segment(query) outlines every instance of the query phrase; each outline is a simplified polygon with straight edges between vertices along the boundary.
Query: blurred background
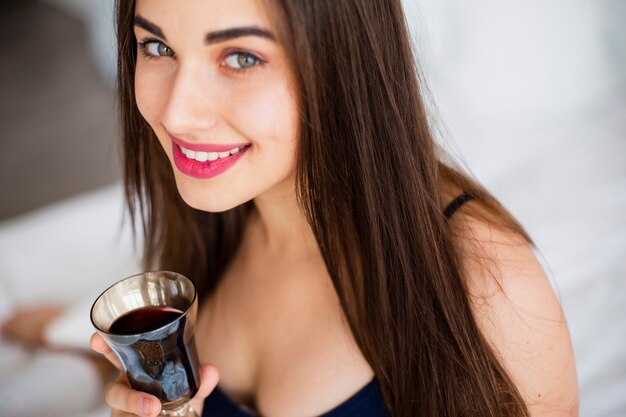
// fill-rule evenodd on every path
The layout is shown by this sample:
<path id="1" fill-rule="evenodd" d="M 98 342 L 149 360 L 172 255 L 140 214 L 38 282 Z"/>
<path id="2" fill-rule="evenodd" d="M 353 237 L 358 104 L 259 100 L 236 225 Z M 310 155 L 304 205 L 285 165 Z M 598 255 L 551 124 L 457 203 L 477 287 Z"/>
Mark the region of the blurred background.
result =
<path id="1" fill-rule="evenodd" d="M 0 219 L 5 219 L 82 192 L 110 183 L 120 177 L 118 156 L 116 146 L 116 119 L 113 90 L 114 62 L 112 39 L 109 33 L 112 26 L 112 11 L 105 1 L 45 2 L 31 0 L 6 0 L 0 3 L 0 44 L 4 51 L 0 67 L 0 122 L 3 127 L 0 143 Z"/>
<path id="2" fill-rule="evenodd" d="M 434 127 L 442 146 L 493 192 L 530 232 L 562 303 L 572 334 L 581 390 L 581 416 L 626 416 L 626 195 L 626 3 L 622 0 L 538 0 L 493 2 L 486 0 L 405 0 L 405 6 Z M 123 220 L 114 89 L 115 69 L 112 0 L 6 0 L 0 4 L 0 122 L 3 127 L 0 144 L 0 319 L 15 308 L 52 299 L 70 305 L 79 300 L 92 301 L 105 284 L 138 271 L 137 251 Z M 0 342 L 0 404 L 13 403 L 13 409 L 0 410 L 0 415 L 54 415 L 54 398 L 67 402 L 70 386 L 40 387 L 50 393 L 45 411 L 34 411 L 32 401 L 18 402 L 20 382 L 55 371 L 54 358 L 39 364 L 32 355 Z M 76 415 L 108 415 L 101 407 L 101 387 L 81 385 L 84 406 L 75 397 Z M 90 323 L 70 318 L 56 336 L 60 344 L 85 345 Z M 75 309 L 84 320 L 89 315 L 84 305 Z M 27 368 L 31 374 L 20 380 Z"/>

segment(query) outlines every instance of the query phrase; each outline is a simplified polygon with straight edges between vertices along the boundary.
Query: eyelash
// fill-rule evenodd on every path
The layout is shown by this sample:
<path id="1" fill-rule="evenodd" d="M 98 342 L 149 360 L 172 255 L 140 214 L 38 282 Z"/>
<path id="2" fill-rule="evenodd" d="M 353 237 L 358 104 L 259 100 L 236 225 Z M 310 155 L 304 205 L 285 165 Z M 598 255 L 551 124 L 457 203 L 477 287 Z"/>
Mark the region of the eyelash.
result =
<path id="1" fill-rule="evenodd" d="M 228 70 L 233 71 L 236 73 L 249 73 L 260 68 L 260 67 L 266 63 L 255 55 L 251 53 L 244 51 L 234 51 L 229 53 L 225 56 L 225 60 L 226 59 L 231 56 L 236 55 L 242 55 L 251 57 L 255 60 L 256 64 L 254 66 L 247 68 L 234 68 L 230 66 L 225 66 Z"/>
<path id="2" fill-rule="evenodd" d="M 258 57 L 250 52 L 242 51 L 235 51 L 228 53 L 224 59 L 225 59 L 233 55 L 243 55 L 252 57 L 256 63 L 253 67 L 247 68 L 235 68 L 228 66 L 225 67 L 229 69 L 227 70 L 237 73 L 248 73 L 260 67 L 266 63 Z M 146 39 L 137 43 L 139 53 L 143 56 L 148 59 L 154 60 L 162 58 L 171 58 L 176 56 L 175 53 L 172 57 L 164 56 L 155 56 L 148 52 L 148 48 L 150 44 L 162 44 L 165 46 L 167 46 L 157 39 Z"/>
<path id="3" fill-rule="evenodd" d="M 156 59 L 161 58 L 163 57 L 155 56 L 147 52 L 148 45 L 155 43 L 160 43 L 160 42 L 154 39 L 147 39 L 137 43 L 138 49 L 139 54 L 143 56 L 148 59 Z"/>

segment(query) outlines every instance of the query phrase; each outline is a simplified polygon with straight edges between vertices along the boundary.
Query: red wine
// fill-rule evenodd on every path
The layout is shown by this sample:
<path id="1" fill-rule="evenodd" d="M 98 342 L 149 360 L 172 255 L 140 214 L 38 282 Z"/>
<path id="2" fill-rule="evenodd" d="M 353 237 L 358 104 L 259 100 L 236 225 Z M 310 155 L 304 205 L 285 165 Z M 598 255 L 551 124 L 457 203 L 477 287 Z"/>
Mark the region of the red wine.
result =
<path id="1" fill-rule="evenodd" d="M 180 317 L 183 313 L 182 311 L 168 307 L 145 307 L 128 312 L 121 316 L 114 321 L 109 330 L 110 333 L 122 335 L 129 335 L 145 333 L 159 328 L 171 323 Z"/>
<path id="2" fill-rule="evenodd" d="M 109 338 L 115 344 L 117 353 L 123 357 L 127 376 L 131 385 L 135 389 L 149 393 L 159 398 L 165 408 L 173 408 L 193 397 L 198 390 L 200 379 L 198 369 L 198 359 L 192 330 L 193 325 L 188 321 L 189 317 L 179 310 L 168 307 L 144 307 L 129 312 L 116 319 L 109 328 Z"/>

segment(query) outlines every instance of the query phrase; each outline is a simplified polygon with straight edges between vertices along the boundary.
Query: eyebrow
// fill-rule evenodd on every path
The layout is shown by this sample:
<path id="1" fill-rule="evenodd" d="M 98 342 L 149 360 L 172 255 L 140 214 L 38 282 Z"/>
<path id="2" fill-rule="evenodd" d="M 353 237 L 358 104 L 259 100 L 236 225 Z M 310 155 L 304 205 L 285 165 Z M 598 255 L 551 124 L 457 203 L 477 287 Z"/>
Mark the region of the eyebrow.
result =
<path id="1" fill-rule="evenodd" d="M 162 39 L 168 41 L 160 27 L 151 22 L 144 18 L 140 15 L 135 15 L 133 21 L 133 26 L 138 26 L 142 28 L 156 36 L 161 37 Z"/>
<path id="2" fill-rule="evenodd" d="M 255 26 L 247 26 L 245 27 L 238 27 L 221 30 L 210 32 L 205 35 L 204 43 L 208 45 L 226 41 L 232 39 L 247 36 L 255 36 L 275 41 L 275 37 L 272 32 Z M 168 41 L 161 28 L 155 24 L 149 21 L 140 15 L 135 15 L 133 21 L 133 26 L 138 26 L 166 41 Z"/>
<path id="3" fill-rule="evenodd" d="M 205 44 L 213 44 L 240 37 L 249 36 L 256 36 L 274 41 L 275 39 L 274 35 L 270 32 L 264 29 L 254 26 L 250 26 L 246 27 L 239 27 L 216 31 L 207 33 L 205 37 Z"/>

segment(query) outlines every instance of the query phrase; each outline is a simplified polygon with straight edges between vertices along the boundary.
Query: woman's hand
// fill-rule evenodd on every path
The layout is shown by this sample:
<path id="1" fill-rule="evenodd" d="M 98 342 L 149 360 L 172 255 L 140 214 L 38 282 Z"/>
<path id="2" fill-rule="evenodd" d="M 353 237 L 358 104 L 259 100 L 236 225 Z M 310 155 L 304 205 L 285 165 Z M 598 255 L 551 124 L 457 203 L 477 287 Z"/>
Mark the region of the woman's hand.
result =
<path id="1" fill-rule="evenodd" d="M 153 417 L 158 416 L 161 411 L 161 405 L 159 400 L 155 397 L 149 394 L 135 390 L 130 387 L 126 376 L 122 366 L 114 353 L 108 346 L 101 336 L 95 333 L 91 336 L 90 345 L 93 350 L 105 356 L 120 372 L 118 378 L 106 386 L 105 393 L 105 400 L 112 409 L 112 417 L 140 416 L 149 417 Z M 218 369 L 213 365 L 209 364 L 201 365 L 200 375 L 201 381 L 199 389 L 196 395 L 190 402 L 191 406 L 201 415 L 204 399 L 211 393 L 218 383 L 219 377 Z"/>

